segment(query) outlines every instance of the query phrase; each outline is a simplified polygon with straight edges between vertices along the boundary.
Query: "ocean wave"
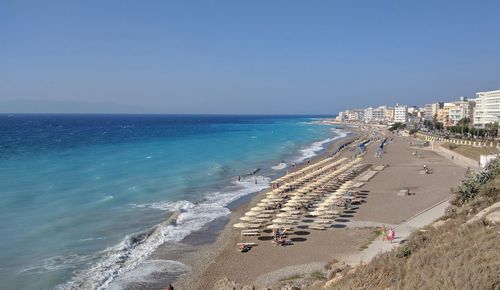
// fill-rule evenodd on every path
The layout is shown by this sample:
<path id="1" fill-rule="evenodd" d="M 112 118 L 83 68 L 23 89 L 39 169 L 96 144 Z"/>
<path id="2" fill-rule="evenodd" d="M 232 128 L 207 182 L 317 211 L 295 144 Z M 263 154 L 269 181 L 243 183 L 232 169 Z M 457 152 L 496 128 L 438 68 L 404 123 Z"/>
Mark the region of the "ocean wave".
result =
<path id="1" fill-rule="evenodd" d="M 287 166 L 287 164 L 282 162 L 283 163 L 280 163 L 277 165 L 270 167 L 274 170 L 276 170 L 276 171 L 285 169 Z"/>
<path id="2" fill-rule="evenodd" d="M 158 274 L 164 277 L 167 276 L 163 273 L 168 273 L 167 277 L 174 275 L 179 275 L 191 271 L 191 267 L 187 266 L 181 262 L 169 260 L 151 260 L 149 261 L 145 261 L 140 267 L 130 271 L 126 273 L 114 280 L 112 284 L 108 288 L 108 290 L 117 290 L 126 289 L 130 283 L 146 283 L 150 282 L 154 280 L 158 280 Z"/>
<path id="3" fill-rule="evenodd" d="M 331 130 L 336 134 L 336 136 L 312 143 L 309 147 L 300 150 L 301 156 L 294 161 L 298 163 L 299 163 L 304 161 L 315 156 L 317 156 L 317 152 L 322 150 L 325 148 L 325 144 L 327 144 L 336 140 L 346 137 L 350 132 L 341 130 L 336 128 L 332 128 Z"/>
<path id="4" fill-rule="evenodd" d="M 179 200 L 181 201 L 171 202 L 158 202 L 142 204 L 131 204 L 132 207 L 139 208 L 146 208 L 162 210 L 174 212 L 175 211 L 185 210 L 193 208 L 195 205 L 191 202 L 184 200 Z"/>
<path id="5" fill-rule="evenodd" d="M 99 256 L 103 257 L 99 262 L 95 263 L 88 269 L 77 273 L 67 284 L 57 286 L 57 289 L 106 289 L 115 278 L 135 269 L 141 264 L 162 244 L 166 242 L 179 242 L 193 232 L 199 230 L 208 223 L 216 219 L 230 214 L 227 205 L 243 196 L 262 190 L 269 187 L 270 179 L 266 177 L 257 176 L 244 178 L 240 181 L 235 181 L 227 191 L 206 194 L 204 199 L 198 203 L 183 200 L 172 202 L 159 202 L 144 204 L 136 204 L 130 205 L 137 208 L 147 208 L 179 213 L 174 221 L 167 221 L 152 229 L 126 237 L 120 244 L 102 251 Z"/>
<path id="6" fill-rule="evenodd" d="M 93 256 L 85 255 L 72 254 L 68 255 L 61 255 L 47 258 L 43 260 L 38 264 L 31 265 L 19 271 L 19 274 L 24 275 L 36 274 L 40 274 L 55 271 L 66 269 L 76 269 L 81 265 L 93 259 Z"/>

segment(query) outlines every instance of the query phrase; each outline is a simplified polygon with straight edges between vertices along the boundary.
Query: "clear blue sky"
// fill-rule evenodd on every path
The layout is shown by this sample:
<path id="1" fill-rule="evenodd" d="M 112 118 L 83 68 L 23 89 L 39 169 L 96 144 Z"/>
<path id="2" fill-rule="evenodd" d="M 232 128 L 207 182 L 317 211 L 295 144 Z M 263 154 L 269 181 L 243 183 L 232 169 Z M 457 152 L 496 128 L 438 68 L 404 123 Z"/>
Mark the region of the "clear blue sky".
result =
<path id="1" fill-rule="evenodd" d="M 0 0 L 0 112 L 113 112 L 183 113 L 278 113 L 333 114 L 348 107 L 401 103 L 418 105 L 435 100 L 452 100 L 461 96 L 473 97 L 476 91 L 500 89 L 500 1 L 254 1 L 105 1 L 13 1 Z"/>

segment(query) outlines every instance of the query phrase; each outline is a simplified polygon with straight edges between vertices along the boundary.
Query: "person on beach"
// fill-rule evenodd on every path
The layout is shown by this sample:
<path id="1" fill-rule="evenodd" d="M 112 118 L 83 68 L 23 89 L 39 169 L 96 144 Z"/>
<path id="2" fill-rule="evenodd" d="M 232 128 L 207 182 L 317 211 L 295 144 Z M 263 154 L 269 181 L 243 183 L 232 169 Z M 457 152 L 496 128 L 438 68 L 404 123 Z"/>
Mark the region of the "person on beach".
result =
<path id="1" fill-rule="evenodd" d="M 381 236 L 383 242 L 384 241 L 387 239 L 387 230 L 385 225 L 383 225 L 380 229 L 379 235 Z"/>
<path id="2" fill-rule="evenodd" d="M 241 176 L 238 176 L 238 181 L 241 182 Z"/>
<path id="3" fill-rule="evenodd" d="M 174 290 L 174 288 L 170 283 L 169 286 L 168 285 L 167 290 Z"/>
<path id="4" fill-rule="evenodd" d="M 391 244 L 392 244 L 395 238 L 395 231 L 391 228 L 390 228 L 388 233 L 388 237 Z"/>

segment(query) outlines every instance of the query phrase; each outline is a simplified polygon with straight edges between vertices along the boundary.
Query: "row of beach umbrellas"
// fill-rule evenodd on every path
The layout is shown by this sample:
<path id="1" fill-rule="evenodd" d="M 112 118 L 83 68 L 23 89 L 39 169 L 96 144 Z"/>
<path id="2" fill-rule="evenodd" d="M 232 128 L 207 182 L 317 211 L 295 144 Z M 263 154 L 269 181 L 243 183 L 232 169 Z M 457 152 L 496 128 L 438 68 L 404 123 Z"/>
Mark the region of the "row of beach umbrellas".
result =
<path id="1" fill-rule="evenodd" d="M 343 158 L 336 161 L 326 159 L 321 162 L 322 167 L 314 163 L 314 170 L 304 175 L 299 183 L 296 183 L 297 187 L 293 191 L 285 194 L 284 188 L 279 188 L 272 191 L 268 192 L 266 197 L 253 207 L 240 218 L 241 222 L 233 225 L 235 228 L 248 229 L 258 229 L 267 226 L 267 228 L 291 228 L 291 225 L 300 222 L 301 216 L 301 211 L 297 210 L 297 206 L 316 200 L 321 197 L 326 193 L 321 187 L 327 187 L 334 188 L 339 185 L 333 181 L 333 178 L 339 176 L 348 170 L 353 168 L 361 159 L 359 158 L 345 164 L 346 158 Z M 339 213 L 324 207 L 331 201 L 334 195 L 330 195 L 329 199 L 314 210 L 311 214 L 316 214 L 322 218 L 332 217 L 334 215 Z M 276 209 L 267 209 L 269 205 L 285 201 L 283 205 L 275 215 Z M 307 167 L 301 170 L 307 173 Z M 273 215 L 276 218 L 272 219 Z"/>

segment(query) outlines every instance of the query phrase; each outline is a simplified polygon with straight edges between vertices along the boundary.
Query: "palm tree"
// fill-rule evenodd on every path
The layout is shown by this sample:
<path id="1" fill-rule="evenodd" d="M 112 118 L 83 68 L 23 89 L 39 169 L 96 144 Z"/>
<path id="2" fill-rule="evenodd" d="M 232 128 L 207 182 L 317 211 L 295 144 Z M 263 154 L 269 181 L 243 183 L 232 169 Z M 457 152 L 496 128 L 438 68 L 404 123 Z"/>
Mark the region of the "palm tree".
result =
<path id="1" fill-rule="evenodd" d="M 468 127 L 470 123 L 470 118 L 466 117 L 465 117 L 461 119 L 460 119 L 457 124 L 458 125 L 461 127 L 461 135 L 463 139 L 464 131 L 464 127 Z"/>

